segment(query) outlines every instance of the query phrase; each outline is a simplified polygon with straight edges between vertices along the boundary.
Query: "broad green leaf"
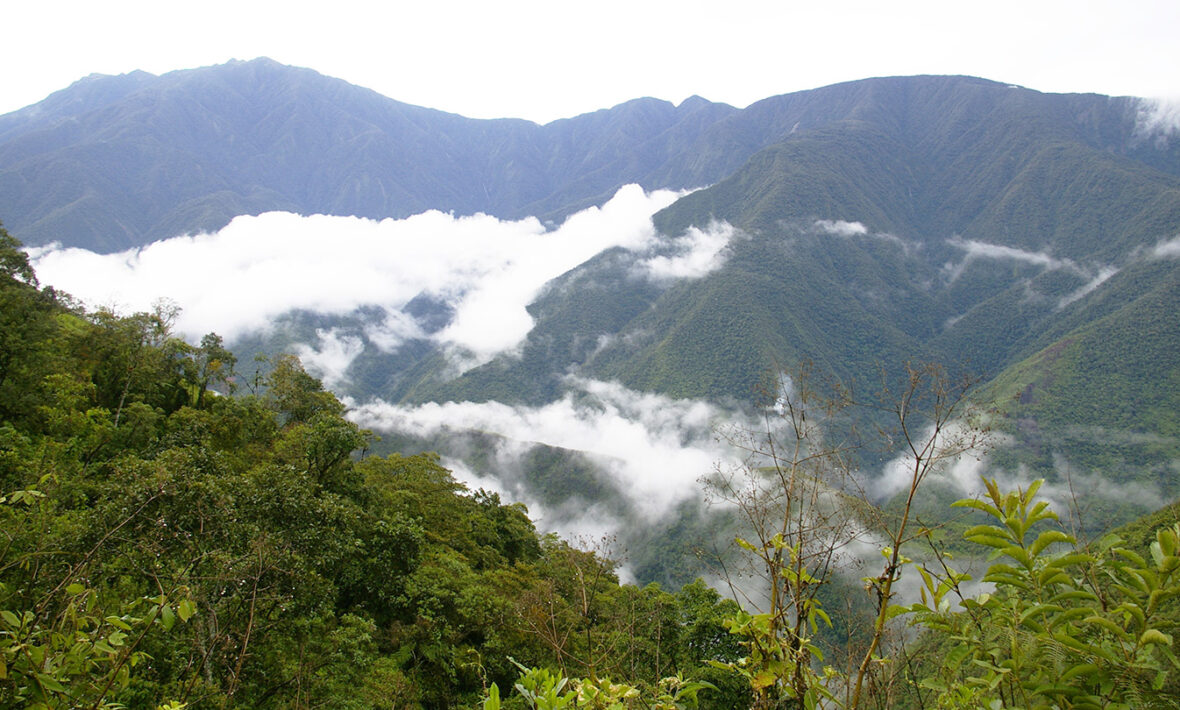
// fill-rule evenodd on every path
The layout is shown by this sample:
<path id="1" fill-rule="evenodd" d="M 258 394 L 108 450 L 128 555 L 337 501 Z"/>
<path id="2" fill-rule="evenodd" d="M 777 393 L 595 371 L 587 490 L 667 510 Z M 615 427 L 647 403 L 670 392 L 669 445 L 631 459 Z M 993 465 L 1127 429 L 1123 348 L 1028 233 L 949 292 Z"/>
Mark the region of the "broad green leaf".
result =
<path id="1" fill-rule="evenodd" d="M 1029 551 L 1034 557 L 1038 555 L 1049 546 L 1056 543 L 1062 543 L 1075 544 L 1076 540 L 1071 536 L 1059 530 L 1048 530 L 1040 533 L 1036 539 L 1030 546 Z"/>
<path id="2" fill-rule="evenodd" d="M 1097 603 L 1100 599 L 1092 592 L 1085 589 L 1071 589 L 1053 596 L 1050 600 L 1051 603 L 1060 603 L 1072 601 L 1081 601 L 1093 603 Z"/>
<path id="3" fill-rule="evenodd" d="M 18 629 L 21 625 L 20 619 L 15 614 L 8 610 L 0 610 L 0 616 L 6 625 L 13 629 Z"/>
<path id="4" fill-rule="evenodd" d="M 1003 517 L 999 509 L 983 501 L 972 499 L 963 499 L 953 502 L 951 507 L 967 507 L 976 509 L 986 513 L 998 519 Z"/>
<path id="5" fill-rule="evenodd" d="M 1140 568 L 1146 568 L 1147 564 L 1145 559 L 1134 551 L 1123 548 L 1115 548 L 1114 553 L 1130 561 Z"/>
<path id="6" fill-rule="evenodd" d="M 1090 564 L 1095 560 L 1091 555 L 1076 552 L 1072 552 L 1059 556 L 1055 557 L 1047 562 L 1047 567 L 1062 568 L 1075 565 L 1080 566 Z"/>
<path id="7" fill-rule="evenodd" d="M 1093 615 L 1083 619 L 1084 622 L 1105 629 L 1117 637 L 1122 640 L 1129 641 L 1129 636 L 1126 631 L 1110 620 L 1101 616 Z"/>
<path id="8" fill-rule="evenodd" d="M 170 631 L 175 623 L 176 617 L 170 606 L 165 604 L 160 609 L 160 618 L 161 624 L 166 631 Z"/>
<path id="9" fill-rule="evenodd" d="M 1163 550 L 1158 540 L 1150 545 L 1150 552 L 1157 567 L 1164 567 L 1165 555 Z"/>
<path id="10" fill-rule="evenodd" d="M 116 627 L 125 631 L 131 631 L 131 626 L 125 622 L 122 618 L 115 616 L 109 616 L 105 618 L 106 622 Z"/>
<path id="11" fill-rule="evenodd" d="M 57 679 L 50 675 L 38 672 L 34 674 L 40 685 L 48 690 L 59 693 L 65 693 L 67 689 Z"/>

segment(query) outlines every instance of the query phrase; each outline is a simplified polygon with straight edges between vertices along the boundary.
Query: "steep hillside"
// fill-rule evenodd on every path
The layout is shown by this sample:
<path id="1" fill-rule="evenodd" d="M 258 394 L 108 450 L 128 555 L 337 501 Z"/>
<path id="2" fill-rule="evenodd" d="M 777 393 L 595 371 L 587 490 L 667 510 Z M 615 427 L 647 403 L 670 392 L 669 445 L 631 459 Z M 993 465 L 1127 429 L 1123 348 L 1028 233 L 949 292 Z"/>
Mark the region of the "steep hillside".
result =
<path id="1" fill-rule="evenodd" d="M 652 176 L 704 128 L 735 109 L 697 99 L 678 107 L 652 99 L 638 99 L 615 108 L 541 126 L 522 120 L 477 120 L 404 104 L 336 79 L 262 59 L 154 76 L 140 72 L 118 77 L 91 76 L 29 108 L 0 117 L 0 201 L 6 205 L 5 222 L 30 245 L 52 241 L 104 251 L 117 250 L 184 233 L 223 227 L 233 216 L 275 210 L 375 217 L 402 217 L 431 209 L 469 214 L 480 211 L 504 217 L 553 214 L 600 201 L 623 184 L 688 186 L 674 174 L 657 185 Z M 693 177 L 699 185 L 722 176 L 708 166 Z"/>
<path id="2" fill-rule="evenodd" d="M 601 204 L 622 184 L 696 189 L 654 216 L 657 235 L 644 247 L 608 249 L 550 281 L 527 308 L 534 325 L 520 347 L 461 363 L 436 334 L 454 321 L 460 297 L 444 289 L 390 306 L 376 302 L 341 315 L 297 311 L 238 344 L 241 353 L 305 347 L 327 334 L 360 350 L 332 387 L 360 402 L 376 397 L 406 405 L 449 401 L 541 406 L 568 397 L 577 378 L 616 382 L 636 392 L 744 405 L 756 397 L 769 371 L 807 359 L 845 381 L 873 379 L 884 364 L 933 359 L 982 374 L 1017 450 L 998 465 L 1050 474 L 1067 463 L 1098 474 L 1173 484 L 1180 450 L 1174 307 L 1180 270 L 1180 141 L 1144 131 L 1146 103 L 1131 98 L 1046 94 L 976 78 L 931 76 L 869 79 L 766 99 L 740 110 L 694 97 L 678 106 L 648 98 L 543 126 L 516 120 L 480 121 L 408 105 L 312 72 L 258 60 L 170 74 L 88 78 L 39 104 L 0 118 L 0 194 L 6 223 L 28 243 L 60 242 L 111 251 L 184 231 L 219 227 L 235 215 L 273 209 L 383 217 L 434 209 L 538 217 L 553 225 L 580 208 Z M 416 335 L 391 347 L 369 337 L 389 306 Z"/>

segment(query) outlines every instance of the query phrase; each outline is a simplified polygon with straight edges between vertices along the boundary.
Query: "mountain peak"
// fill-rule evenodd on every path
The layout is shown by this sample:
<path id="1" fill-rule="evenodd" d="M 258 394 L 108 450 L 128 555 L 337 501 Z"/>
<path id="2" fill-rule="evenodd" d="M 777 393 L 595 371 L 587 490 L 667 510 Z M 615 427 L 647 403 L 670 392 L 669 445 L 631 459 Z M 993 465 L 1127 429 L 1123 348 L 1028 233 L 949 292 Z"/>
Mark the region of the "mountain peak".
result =
<path id="1" fill-rule="evenodd" d="M 694 111 L 714 104 L 712 102 L 698 95 L 695 94 L 683 100 L 677 107 L 679 110 L 686 111 Z"/>

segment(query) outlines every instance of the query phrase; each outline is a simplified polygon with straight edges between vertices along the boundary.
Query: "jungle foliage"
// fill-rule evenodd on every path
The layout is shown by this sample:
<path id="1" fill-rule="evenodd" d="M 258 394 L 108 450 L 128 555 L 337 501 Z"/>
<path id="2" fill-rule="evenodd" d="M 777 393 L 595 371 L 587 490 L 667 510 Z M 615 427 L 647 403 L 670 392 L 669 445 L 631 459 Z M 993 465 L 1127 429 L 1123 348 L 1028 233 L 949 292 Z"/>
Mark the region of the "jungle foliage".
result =
<path id="1" fill-rule="evenodd" d="M 983 578 L 995 588 L 985 596 L 966 593 L 966 576 L 901 552 L 927 531 L 899 527 L 882 576 L 865 582 L 878 601 L 866 634 L 845 632 L 846 658 L 864 658 L 847 672 L 829 663 L 816 640 L 831 617 L 810 590 L 839 582 L 827 568 L 804 564 L 803 547 L 782 534 L 738 543 L 770 565 L 781 601 L 773 616 L 751 613 L 697 579 L 673 591 L 620 583 L 615 563 L 590 547 L 538 534 L 524 507 L 458 483 L 434 454 L 373 456 L 371 435 L 346 419 L 344 405 L 291 357 L 278 357 L 250 377 L 214 334 L 192 345 L 172 334 L 168 306 L 129 316 L 86 311 L 50 288 L 42 288 L 15 240 L 0 230 L 0 686 L 0 707 L 189 708 L 707 707 L 1149 707 L 1175 696 L 1172 611 L 1180 586 L 1180 530 L 1164 521 L 1140 551 L 1114 537 L 1083 548 L 1065 531 L 1047 528 L 1053 517 L 1029 490 L 1007 494 L 990 484 L 988 499 L 965 503 L 994 522 L 967 529 L 967 539 L 999 558 Z M 890 590 L 903 574 L 923 582 L 921 602 L 903 604 Z M 942 643 L 957 649 L 941 664 L 910 663 L 907 656 Z M 886 621 L 906 615 L 921 630 L 914 644 L 886 632 Z M 813 481 L 805 450 L 785 468 Z"/>
<path id="2" fill-rule="evenodd" d="M 650 686 L 677 672 L 709 679 L 730 690 L 713 707 L 725 707 L 744 691 L 707 662 L 735 658 L 739 648 L 721 624 L 737 607 L 700 582 L 677 591 L 620 584 L 613 562 L 590 550 L 537 532 L 524 507 L 463 486 L 432 456 L 368 455 L 372 436 L 344 418 L 345 407 L 292 357 L 275 358 L 262 373 L 245 376 L 215 334 L 192 346 L 170 332 L 168 308 L 126 317 L 83 310 L 50 289 L 40 287 L 17 243 L 3 234 L 0 296 L 4 338 L 0 344 L 0 536 L 0 707 L 155 707 L 169 702 L 188 707 L 460 707 L 472 705 L 491 682 L 508 688 L 518 672 L 510 658 L 576 675 L 607 674 Z"/>

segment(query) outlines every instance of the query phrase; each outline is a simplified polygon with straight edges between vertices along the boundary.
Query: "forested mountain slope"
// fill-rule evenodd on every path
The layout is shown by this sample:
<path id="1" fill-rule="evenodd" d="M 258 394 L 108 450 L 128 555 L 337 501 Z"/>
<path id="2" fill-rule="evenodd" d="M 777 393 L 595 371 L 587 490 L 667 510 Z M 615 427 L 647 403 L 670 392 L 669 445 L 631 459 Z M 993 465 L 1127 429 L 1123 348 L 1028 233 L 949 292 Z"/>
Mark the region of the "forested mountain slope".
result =
<path id="1" fill-rule="evenodd" d="M 725 265 L 701 279 L 676 283 L 656 296 L 627 281 L 608 258 L 589 263 L 538 302 L 536 337 L 552 352 L 555 343 L 595 333 L 549 332 L 570 320 L 567 310 L 550 311 L 556 299 L 596 309 L 601 281 L 613 281 L 646 306 L 621 328 L 618 321 L 597 323 L 599 332 L 626 336 L 578 364 L 639 387 L 691 396 L 747 396 L 758 373 L 774 362 L 809 357 L 846 376 L 865 372 L 875 362 L 917 357 L 957 360 L 991 377 L 1073 329 L 1109 313 L 1116 290 L 1151 288 L 1142 279 L 1170 278 L 1175 261 L 1153 257 L 1151 251 L 1180 230 L 1180 185 L 1172 148 L 1145 147 L 1128 101 L 1092 96 L 1051 96 L 978 80 L 935 76 L 865 81 L 762 101 L 718 124 L 709 134 L 749 121 L 792 126 L 786 140 L 757 152 L 729 178 L 685 197 L 655 216 L 656 225 L 669 236 L 722 219 L 743 233 L 729 243 Z M 1138 160 L 1145 150 L 1157 160 Z"/>
<path id="2" fill-rule="evenodd" d="M 997 524 L 969 529 L 967 539 L 1003 559 L 988 571 L 989 593 L 969 596 L 962 609 L 939 601 L 967 579 L 946 568 L 920 572 L 930 594 L 910 604 L 884 586 L 919 574 L 889 548 L 883 575 L 854 584 L 832 571 L 837 559 L 800 550 L 832 531 L 789 529 L 761 547 L 744 542 L 753 560 L 769 560 L 774 585 L 807 612 L 751 613 L 696 579 L 673 593 L 655 585 L 620 584 L 612 560 L 536 531 L 523 506 L 462 486 L 433 454 L 374 456 L 371 434 L 343 417 L 345 406 L 288 356 L 277 358 L 263 381 L 238 378 L 234 356 L 211 334 L 196 347 L 172 336 L 167 309 L 124 317 L 74 307 L 66 295 L 41 286 L 16 242 L 0 228 L 0 652 L 0 706 L 9 707 L 251 708 L 325 706 L 345 708 L 500 708 L 499 695 L 548 695 L 570 705 L 580 693 L 592 707 L 761 708 L 807 696 L 819 707 L 925 707 L 932 695 L 984 707 L 1018 695 L 1061 706 L 1066 698 L 1097 707 L 1166 707 L 1175 697 L 1173 638 L 1180 581 L 1180 530 L 1170 509 L 1123 530 L 1128 546 L 1114 538 L 1081 548 L 1028 493 L 990 492 L 992 502 L 966 501 Z M 887 615 L 910 618 L 919 632 L 878 647 Z"/>
<path id="3" fill-rule="evenodd" d="M 261 59 L 157 76 L 143 74 L 89 77 L 29 108 L 0 117 L 0 202 L 6 205 L 5 222 L 31 245 L 53 240 L 106 252 L 190 232 L 221 228 L 235 215 L 274 210 L 373 217 L 402 217 L 432 209 L 469 214 L 482 211 L 504 217 L 556 214 L 603 200 L 622 184 L 698 186 L 722 177 L 716 166 L 704 165 L 687 178 L 667 166 L 700 131 L 735 109 L 697 99 L 679 106 L 643 98 L 610 109 L 541 126 L 522 120 L 477 120 L 404 104 L 336 79 Z M 654 180 L 661 169 L 670 176 Z"/>
<path id="4" fill-rule="evenodd" d="M 348 313 L 294 312 L 235 344 L 242 352 L 277 351 L 332 338 L 358 344 L 336 388 L 360 402 L 378 398 L 405 405 L 455 401 L 539 407 L 576 394 L 575 379 L 616 382 L 635 391 L 745 407 L 771 371 L 805 360 L 848 382 L 872 380 L 883 363 L 933 359 L 978 373 L 1017 448 L 1001 465 L 1052 474 L 1076 465 L 1092 476 L 1149 481 L 1169 491 L 1180 446 L 1174 423 L 1180 392 L 1173 323 L 1180 236 L 1180 142 L 1167 132 L 1152 132 L 1148 104 L 1134 98 L 1047 94 L 976 78 L 928 76 L 869 79 L 765 99 L 741 110 L 693 97 L 678 106 L 648 98 L 542 126 L 519 120 L 481 121 L 407 105 L 314 72 L 257 60 L 168 74 L 88 78 L 34 106 L 0 118 L 0 197 L 6 224 L 27 243 L 61 242 L 103 251 L 224 224 L 234 216 L 272 209 L 387 218 L 433 209 L 554 220 L 603 201 L 625 183 L 695 190 L 654 215 L 655 239 L 648 248 L 605 250 L 549 282 L 527 306 L 532 328 L 522 343 L 493 358 L 460 363 L 435 335 L 453 322 L 459 297 L 443 289 L 394 305 L 375 303 Z M 392 346 L 373 336 L 372 326 L 393 317 L 415 334 Z"/>

